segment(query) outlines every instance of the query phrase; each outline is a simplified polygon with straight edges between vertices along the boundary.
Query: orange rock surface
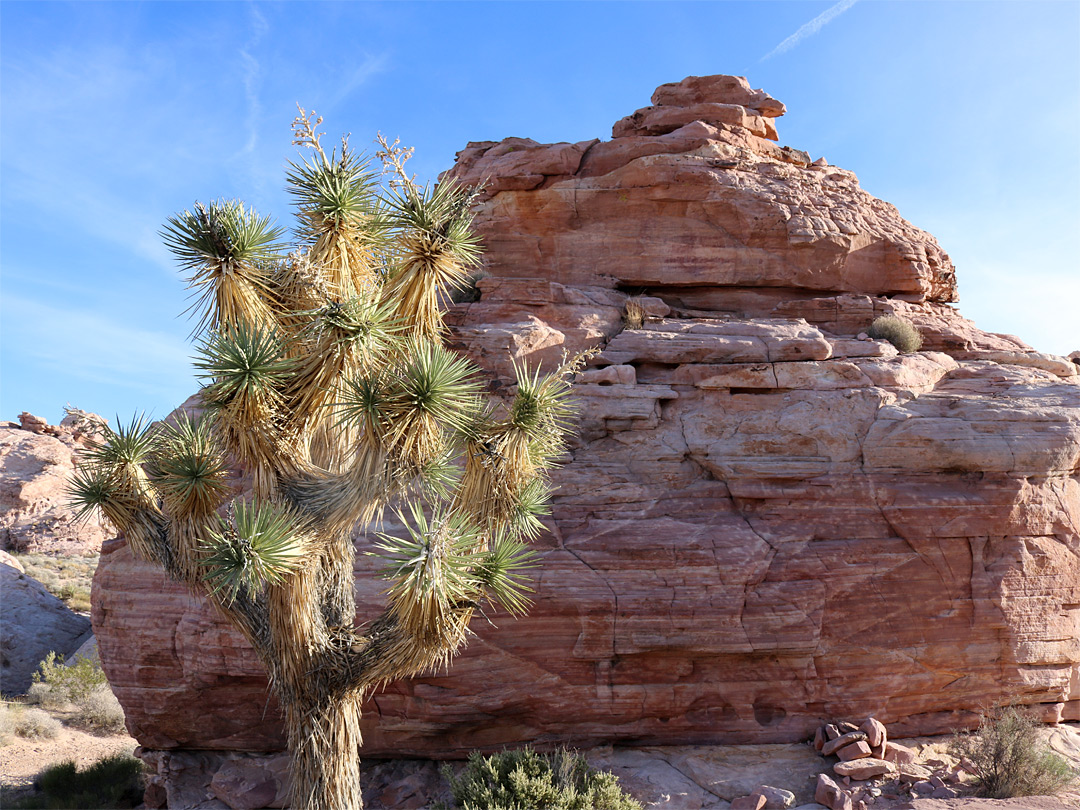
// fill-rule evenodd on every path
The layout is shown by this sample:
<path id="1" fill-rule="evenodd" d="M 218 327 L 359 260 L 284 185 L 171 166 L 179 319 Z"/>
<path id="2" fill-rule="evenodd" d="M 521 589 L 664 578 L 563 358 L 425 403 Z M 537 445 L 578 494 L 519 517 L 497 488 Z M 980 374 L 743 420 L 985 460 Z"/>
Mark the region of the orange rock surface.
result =
<path id="1" fill-rule="evenodd" d="M 864 191 L 853 174 L 754 134 L 727 111 L 660 134 L 625 134 L 609 142 L 543 145 L 522 138 L 468 145 L 449 174 L 466 181 L 489 180 L 476 217 L 488 250 L 480 300 L 450 313 L 455 340 L 489 370 L 492 391 L 507 385 L 511 357 L 550 362 L 567 349 L 602 347 L 576 388 L 582 415 L 568 463 L 559 472 L 550 533 L 541 539 L 534 608 L 526 618 L 478 620 L 468 649 L 447 672 L 392 685 L 368 701 L 365 753 L 443 756 L 525 742 L 672 744 L 803 740 L 828 718 L 875 716 L 897 736 L 943 732 L 971 722 L 980 707 L 1012 701 L 1046 705 L 1048 716 L 1080 720 L 1080 380 L 1072 360 L 1036 352 L 1015 337 L 984 333 L 955 312 L 955 268 L 934 238 Z M 94 620 L 103 661 L 136 737 L 149 748 L 280 749 L 285 742 L 260 668 L 241 638 L 212 613 L 118 543 L 106 544 L 95 584 Z M 776 122 L 784 106 L 735 77 L 704 77 L 659 88 L 646 121 L 681 121 L 680 109 L 738 105 L 746 122 Z M 914 322 L 924 336 L 924 350 L 912 355 L 858 336 L 882 313 Z M 372 618 L 382 600 L 375 562 L 357 557 L 359 619 Z M 640 329 L 622 329 L 626 296 L 638 296 L 649 317 Z"/>

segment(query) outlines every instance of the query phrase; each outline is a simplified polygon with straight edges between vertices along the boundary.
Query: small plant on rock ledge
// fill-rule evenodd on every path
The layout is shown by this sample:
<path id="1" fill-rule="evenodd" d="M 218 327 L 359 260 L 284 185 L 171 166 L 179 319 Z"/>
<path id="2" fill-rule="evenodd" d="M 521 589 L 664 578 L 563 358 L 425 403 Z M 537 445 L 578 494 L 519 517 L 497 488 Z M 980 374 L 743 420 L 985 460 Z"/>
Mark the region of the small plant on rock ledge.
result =
<path id="1" fill-rule="evenodd" d="M 909 353 L 918 351 L 922 345 L 922 336 L 916 328 L 910 323 L 892 315 L 884 315 L 875 319 L 867 330 L 868 336 L 874 339 L 888 340 L 900 353 Z"/>
<path id="2" fill-rule="evenodd" d="M 639 298 L 631 297 L 626 300 L 623 313 L 623 322 L 626 329 L 641 329 L 647 320 L 647 313 Z"/>
<path id="3" fill-rule="evenodd" d="M 214 603 L 251 643 L 284 710 L 292 770 L 291 807 L 307 810 L 359 810 L 360 704 L 380 685 L 445 666 L 466 641 L 470 619 L 489 602 L 519 613 L 529 605 L 521 572 L 532 560 L 526 542 L 541 533 L 550 490 L 548 479 L 571 423 L 570 378 L 584 361 L 571 357 L 551 376 L 519 365 L 517 391 L 509 403 L 485 401 L 474 366 L 444 345 L 443 307 L 449 292 L 465 285 L 480 256 L 469 213 L 475 194 L 450 183 L 420 189 L 402 167 L 411 152 L 380 138 L 381 156 L 395 178 L 384 190 L 346 140 L 328 154 L 320 144 L 320 119 L 302 110 L 294 123 L 295 143 L 311 152 L 290 166 L 286 181 L 297 210 L 299 247 L 287 254 L 280 241 L 284 231 L 237 200 L 201 204 L 170 219 L 163 235 L 194 291 L 204 415 L 157 426 L 138 418 L 105 433 L 77 471 L 70 490 L 84 512 L 99 509 L 123 533 L 134 555 L 161 564 L 168 575 Z M 406 537 L 382 536 L 370 551 L 383 559 L 388 606 L 367 626 L 355 626 L 353 528 L 370 526 L 387 506 L 397 506 Z M 244 466 L 254 482 L 250 496 L 233 502 L 227 480 L 230 462 Z"/>

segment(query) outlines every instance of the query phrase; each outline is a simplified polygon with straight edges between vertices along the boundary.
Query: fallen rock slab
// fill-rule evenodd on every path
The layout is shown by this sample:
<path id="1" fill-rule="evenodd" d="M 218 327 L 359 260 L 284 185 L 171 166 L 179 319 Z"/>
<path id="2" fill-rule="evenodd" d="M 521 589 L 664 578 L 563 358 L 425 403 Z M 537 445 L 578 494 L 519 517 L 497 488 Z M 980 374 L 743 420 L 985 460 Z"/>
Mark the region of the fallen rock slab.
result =
<path id="1" fill-rule="evenodd" d="M 838 777 L 849 777 L 853 780 L 867 780 L 882 775 L 890 773 L 894 767 L 891 763 L 876 758 L 862 758 L 854 760 L 839 762 L 832 767 Z"/>

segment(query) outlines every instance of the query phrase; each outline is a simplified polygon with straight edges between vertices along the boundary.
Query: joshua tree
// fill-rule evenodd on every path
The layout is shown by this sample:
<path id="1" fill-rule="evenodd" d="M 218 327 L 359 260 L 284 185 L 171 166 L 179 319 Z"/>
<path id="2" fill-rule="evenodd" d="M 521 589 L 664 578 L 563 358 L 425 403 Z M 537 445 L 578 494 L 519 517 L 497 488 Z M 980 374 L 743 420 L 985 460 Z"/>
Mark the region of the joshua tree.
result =
<path id="1" fill-rule="evenodd" d="M 194 289 L 204 414 L 154 425 L 139 417 L 106 433 L 79 468 L 70 489 L 85 513 L 98 508 L 124 535 L 136 556 L 160 563 L 168 574 L 214 602 L 257 650 L 284 711 L 292 762 L 292 807 L 319 810 L 359 809 L 360 704 L 374 688 L 443 665 L 464 644 L 470 618 L 488 599 L 515 613 L 527 607 L 522 569 L 531 563 L 525 541 L 539 533 L 549 494 L 547 473 L 561 449 L 569 412 L 569 379 L 581 361 L 573 358 L 548 377 L 518 366 L 514 398 L 493 405 L 484 400 L 473 365 L 443 345 L 442 303 L 449 291 L 467 281 L 480 256 L 469 213 L 472 195 L 449 183 L 421 189 L 403 171 L 408 152 L 385 142 L 379 155 L 397 174 L 386 189 L 345 140 L 327 155 L 320 143 L 320 119 L 300 109 L 294 142 L 311 151 L 290 166 L 286 179 L 299 216 L 298 249 L 284 256 L 281 230 L 238 201 L 211 202 L 170 218 L 162 235 Z M 395 507 L 408 532 L 403 539 L 380 534 L 372 550 L 386 561 L 387 607 L 367 626 L 355 627 L 352 530 L 375 523 L 386 506 Z M 234 502 L 226 479 L 235 465 L 251 473 L 252 490 Z"/>

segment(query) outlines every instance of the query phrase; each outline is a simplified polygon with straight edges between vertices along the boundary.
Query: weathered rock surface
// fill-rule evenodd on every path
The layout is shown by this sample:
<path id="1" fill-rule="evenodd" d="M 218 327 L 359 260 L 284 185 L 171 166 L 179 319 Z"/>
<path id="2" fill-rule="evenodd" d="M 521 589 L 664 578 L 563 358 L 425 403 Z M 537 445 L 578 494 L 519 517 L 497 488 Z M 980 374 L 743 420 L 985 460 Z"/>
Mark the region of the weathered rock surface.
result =
<path id="1" fill-rule="evenodd" d="M 4 608 L 0 614 L 0 692 L 16 695 L 25 693 L 31 685 L 33 676 L 42 660 L 51 652 L 66 656 L 78 649 L 90 635 L 90 621 L 67 608 L 62 601 L 53 596 L 36 580 L 12 566 L 0 561 L 0 591 Z"/>
<path id="2" fill-rule="evenodd" d="M 67 417 L 57 426 L 49 425 L 46 420 L 28 413 L 20 415 L 20 423 L 0 422 L 0 548 L 11 551 L 67 554 L 95 553 L 108 534 L 97 520 L 76 522 L 65 491 L 74 466 L 75 457 L 87 435 L 74 417 Z"/>
<path id="3" fill-rule="evenodd" d="M 725 810 L 740 800 L 758 795 L 764 798 L 765 810 L 832 810 L 811 800 L 826 762 L 802 745 L 759 745 L 755 746 L 688 746 L 621 748 L 606 746 L 582 752 L 593 767 L 614 772 L 623 787 L 649 810 Z M 146 806 L 209 810 L 250 810 L 254 807 L 280 807 L 288 782 L 287 755 L 178 751 L 136 751 L 150 766 Z M 940 805 L 935 799 L 912 799 L 912 784 L 931 783 L 938 773 L 962 796 L 970 791 L 972 778 L 956 779 L 942 740 L 907 740 L 916 758 L 927 766 L 911 764 L 902 769 L 908 783 L 885 774 L 868 781 L 826 777 L 836 788 L 829 794 L 833 805 L 855 807 L 864 800 L 878 810 L 911 810 L 915 808 L 948 808 L 955 810 L 997 807 L 1051 810 L 1075 806 L 1080 796 L 1073 791 L 1059 798 L 1029 797 L 1019 803 L 998 802 L 992 805 L 965 796 Z M 440 762 L 424 759 L 392 760 L 365 760 L 361 763 L 365 807 L 369 810 L 421 810 L 449 800 L 449 789 L 439 772 Z M 1074 765 L 1080 764 L 1080 729 L 1067 724 L 1047 730 L 1048 743 Z M 450 766 L 459 772 L 464 764 Z"/>
<path id="4" fill-rule="evenodd" d="M 693 121 L 665 135 L 627 135 L 608 142 L 544 145 L 523 139 L 469 145 L 451 173 L 464 181 L 491 178 L 476 218 L 488 250 L 481 299 L 451 312 L 456 340 L 492 372 L 492 389 L 508 384 L 509 357 L 550 361 L 567 348 L 604 347 L 576 391 L 583 411 L 569 463 L 560 472 L 550 534 L 541 539 L 534 608 L 527 618 L 483 624 L 449 673 L 392 685 L 367 704 L 366 753 L 446 756 L 522 742 L 746 743 L 800 741 L 828 718 L 875 716 L 896 736 L 947 731 L 973 722 L 980 707 L 1014 700 L 1053 707 L 1063 719 L 1080 719 L 1080 387 L 1075 364 L 1036 353 L 1016 338 L 982 332 L 948 305 L 956 293 L 953 265 L 934 239 L 859 188 L 854 175 L 757 136 L 740 125 Z M 145 746 L 275 750 L 284 739 L 259 666 L 238 634 L 118 543 L 106 544 L 95 584 L 95 622 L 102 658 L 135 734 Z M 771 121 L 782 108 L 713 91 L 741 82 L 689 80 L 654 97 L 654 107 L 736 103 Z M 858 339 L 874 317 L 889 312 L 912 321 L 925 335 L 925 351 L 900 355 L 889 343 Z M 374 616 L 381 599 L 372 561 L 359 554 L 356 567 L 360 619 Z M 642 295 L 650 317 L 640 329 L 621 329 L 626 295 Z"/>

